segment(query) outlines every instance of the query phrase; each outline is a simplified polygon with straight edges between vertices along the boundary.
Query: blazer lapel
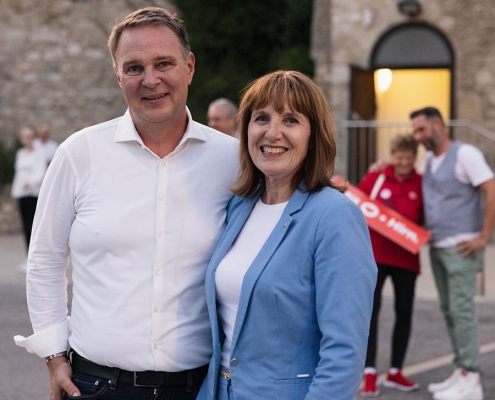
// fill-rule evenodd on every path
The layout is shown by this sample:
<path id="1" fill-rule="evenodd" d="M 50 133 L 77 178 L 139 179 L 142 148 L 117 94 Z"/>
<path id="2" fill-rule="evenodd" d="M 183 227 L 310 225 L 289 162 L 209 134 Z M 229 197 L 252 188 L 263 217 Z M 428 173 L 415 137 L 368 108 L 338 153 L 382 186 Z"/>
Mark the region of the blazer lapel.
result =
<path id="1" fill-rule="evenodd" d="M 232 351 L 234 350 L 245 319 L 250 299 L 256 282 L 286 234 L 293 219 L 292 215 L 300 210 L 303 206 L 309 194 L 296 191 L 293 195 L 286 207 L 279 221 L 249 268 L 244 277 L 241 291 L 232 340 Z M 253 204 L 249 212 L 250 213 L 255 204 Z M 236 237 L 240 229 L 240 227 L 237 231 Z M 243 225 L 247 218 L 243 220 Z"/>
<path id="2" fill-rule="evenodd" d="M 212 328 L 213 337 L 217 337 L 221 342 L 221 330 L 219 324 L 216 308 L 215 272 L 219 264 L 232 245 L 253 209 L 262 192 L 262 189 L 252 197 L 245 199 L 239 209 L 237 215 L 232 216 L 222 238 L 211 259 L 206 273 L 205 282 L 205 287 L 207 304 L 210 311 L 210 320 Z"/>

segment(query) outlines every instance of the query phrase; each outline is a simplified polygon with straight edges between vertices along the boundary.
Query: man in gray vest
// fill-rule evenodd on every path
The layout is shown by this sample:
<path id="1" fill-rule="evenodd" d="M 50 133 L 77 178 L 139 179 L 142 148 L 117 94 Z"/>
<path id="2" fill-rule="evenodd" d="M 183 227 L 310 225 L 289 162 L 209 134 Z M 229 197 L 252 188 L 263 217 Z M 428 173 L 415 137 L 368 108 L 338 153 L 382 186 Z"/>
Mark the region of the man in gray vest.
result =
<path id="1" fill-rule="evenodd" d="M 479 359 L 478 326 L 475 311 L 474 299 L 476 288 L 476 274 L 482 269 L 484 248 L 488 242 L 495 224 L 495 181 L 493 173 L 487 164 L 482 153 L 475 147 L 450 138 L 446 130 L 441 114 L 436 108 L 427 107 L 410 113 L 414 137 L 417 141 L 423 144 L 428 151 L 426 155 L 423 174 L 423 190 L 426 228 L 432 233 L 430 252 L 431 264 L 439 296 L 441 309 L 444 316 L 454 352 L 455 369 L 452 375 L 443 382 L 428 385 L 428 389 L 436 400 L 483 400 L 483 394 L 479 371 L 480 366 Z M 485 210 L 483 215 L 481 205 L 481 193 L 485 195 Z"/>

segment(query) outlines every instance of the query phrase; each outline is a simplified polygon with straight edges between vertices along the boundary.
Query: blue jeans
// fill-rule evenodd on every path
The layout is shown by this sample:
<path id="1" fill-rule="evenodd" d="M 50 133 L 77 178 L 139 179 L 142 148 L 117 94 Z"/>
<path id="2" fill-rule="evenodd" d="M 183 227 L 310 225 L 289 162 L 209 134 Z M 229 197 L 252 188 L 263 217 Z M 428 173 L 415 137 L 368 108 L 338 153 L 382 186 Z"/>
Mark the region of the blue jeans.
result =
<path id="1" fill-rule="evenodd" d="M 82 395 L 78 397 L 74 397 L 66 394 L 63 400 L 76 399 L 82 400 L 87 399 L 112 400 L 195 400 L 199 388 L 194 385 L 188 390 L 186 386 L 175 386 L 160 388 L 136 387 L 133 384 L 118 382 L 115 389 L 111 389 L 109 381 L 88 375 L 75 372 L 72 378 L 73 383 L 78 387 Z"/>

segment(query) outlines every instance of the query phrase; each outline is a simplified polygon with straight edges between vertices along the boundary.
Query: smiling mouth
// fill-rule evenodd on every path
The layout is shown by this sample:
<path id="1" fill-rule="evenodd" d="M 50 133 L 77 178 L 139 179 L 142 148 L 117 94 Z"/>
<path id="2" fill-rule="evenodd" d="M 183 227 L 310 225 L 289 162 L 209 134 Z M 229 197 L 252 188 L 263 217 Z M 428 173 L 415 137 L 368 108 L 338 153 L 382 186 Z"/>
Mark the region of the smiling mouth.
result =
<path id="1" fill-rule="evenodd" d="M 274 148 L 275 147 L 269 147 L 261 146 L 261 151 L 266 154 L 281 154 L 286 152 L 287 150 L 286 148 L 282 148 L 278 147 Z"/>
<path id="2" fill-rule="evenodd" d="M 161 95 L 157 95 L 152 97 L 143 97 L 144 100 L 156 100 L 164 97 L 168 94 L 159 94 Z"/>

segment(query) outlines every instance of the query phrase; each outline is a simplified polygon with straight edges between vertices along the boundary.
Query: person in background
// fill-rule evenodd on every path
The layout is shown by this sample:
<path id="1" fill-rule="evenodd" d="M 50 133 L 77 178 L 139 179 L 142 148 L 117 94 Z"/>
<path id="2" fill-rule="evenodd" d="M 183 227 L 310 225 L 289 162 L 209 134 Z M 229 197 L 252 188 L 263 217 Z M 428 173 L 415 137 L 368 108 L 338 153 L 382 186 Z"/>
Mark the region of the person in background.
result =
<path id="1" fill-rule="evenodd" d="M 230 136 L 236 136 L 236 123 L 237 107 L 235 103 L 228 99 L 224 98 L 220 98 L 210 103 L 207 113 L 208 126 Z"/>
<path id="2" fill-rule="evenodd" d="M 407 350 L 411 329 L 416 278 L 420 271 L 419 256 L 408 251 L 370 228 L 370 234 L 375 260 L 378 266 L 378 275 L 376 284 L 364 374 L 364 380 L 361 394 L 366 397 L 374 397 L 380 394 L 376 366 L 378 323 L 382 290 L 387 277 L 391 278 L 393 284 L 395 297 L 395 324 L 392 337 L 392 347 L 390 367 L 383 385 L 405 391 L 411 391 L 417 389 L 419 385 L 404 377 L 401 371 Z M 412 135 L 398 135 L 391 141 L 391 162 L 382 172 L 368 172 L 357 187 L 377 201 L 395 210 L 417 224 L 421 224 L 423 220 L 423 203 L 421 183 L 421 177 L 414 169 L 418 145 Z"/>
<path id="3" fill-rule="evenodd" d="M 26 126 L 21 128 L 19 136 L 22 147 L 17 151 L 15 161 L 15 170 L 13 182 L 11 188 L 11 194 L 12 198 L 17 199 L 18 208 L 20 212 L 26 248 L 28 251 L 31 238 L 32 227 L 40 189 L 46 169 L 45 157 L 42 150 L 34 146 L 35 132 L 33 128 Z M 26 265 L 24 261 L 18 268 L 25 272 Z"/>
<path id="4" fill-rule="evenodd" d="M 228 226 L 213 255 L 206 274 L 206 294 L 213 334 L 214 352 L 207 378 L 197 398 L 241 400 L 265 399 L 302 400 L 331 399 L 350 400 L 354 398 L 362 376 L 376 276 L 376 269 L 366 224 L 361 210 L 342 193 L 345 187 L 336 187 L 331 181 L 336 154 L 335 133 L 330 110 L 322 92 L 310 78 L 295 71 L 277 71 L 260 78 L 250 85 L 241 102 L 239 115 L 241 175 L 232 190 L 235 195 L 228 208 Z"/>
<path id="5" fill-rule="evenodd" d="M 50 126 L 47 124 L 42 124 L 38 130 L 38 137 L 34 141 L 34 147 L 40 147 L 44 151 L 45 155 L 46 164 L 49 165 L 54 156 L 56 151 L 58 147 L 58 143 L 51 139 L 50 136 L 51 135 Z"/>
<path id="6" fill-rule="evenodd" d="M 430 255 L 432 269 L 439 297 L 441 308 L 454 353 L 454 371 L 444 382 L 429 384 L 428 389 L 436 400 L 483 400 L 483 390 L 480 378 L 480 366 L 478 328 L 474 301 L 477 273 L 483 269 L 484 249 L 490 239 L 495 223 L 495 181 L 493 172 L 487 164 L 483 155 L 476 147 L 450 138 L 439 110 L 432 106 L 411 112 L 410 116 L 414 138 L 428 150 L 424 162 L 422 186 L 423 190 L 426 228 L 431 232 Z M 481 206 L 481 196 L 485 195 L 485 208 L 483 213 Z"/>
<path id="7" fill-rule="evenodd" d="M 193 79 L 195 60 L 189 46 L 186 31 L 177 16 L 160 7 L 147 7 L 136 11 L 114 25 L 108 43 L 116 76 L 128 108 L 122 117 L 76 132 L 60 145 L 48 170 L 41 190 L 28 260 L 27 281 L 27 299 L 34 334 L 28 337 L 15 336 L 17 344 L 45 359 L 49 371 L 51 400 L 70 399 L 77 396 L 102 400 L 147 399 L 193 400 L 204 379 L 212 352 L 211 333 L 204 288 L 204 278 L 207 265 L 225 227 L 226 207 L 233 194 L 226 188 L 236 179 L 238 141 L 194 121 L 186 105 L 189 86 Z M 66 272 L 70 258 L 72 264 L 73 292 L 70 320 L 68 314 Z"/>

